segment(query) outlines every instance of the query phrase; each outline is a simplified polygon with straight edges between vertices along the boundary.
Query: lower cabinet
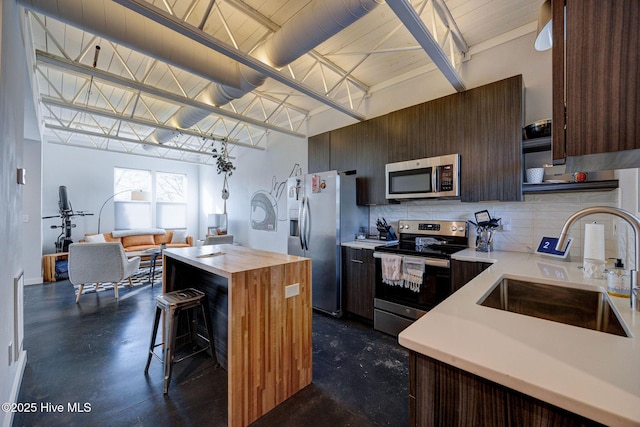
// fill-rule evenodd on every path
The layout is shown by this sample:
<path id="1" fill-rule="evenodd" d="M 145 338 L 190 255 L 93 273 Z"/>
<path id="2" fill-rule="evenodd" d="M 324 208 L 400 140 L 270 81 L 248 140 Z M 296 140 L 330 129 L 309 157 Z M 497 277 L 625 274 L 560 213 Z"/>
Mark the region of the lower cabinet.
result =
<path id="1" fill-rule="evenodd" d="M 374 250 L 348 247 L 342 247 L 342 269 L 343 301 L 343 310 L 347 312 L 368 320 L 373 321 L 374 290 L 375 284 L 375 265 L 373 255 Z"/>
<path id="2" fill-rule="evenodd" d="M 410 378 L 410 426 L 542 426 L 601 426 L 601 424 L 514 390 L 439 361 L 411 351 L 409 360 Z"/>
<path id="3" fill-rule="evenodd" d="M 453 293 L 462 287 L 486 269 L 491 266 L 491 263 L 481 262 L 472 262 L 455 260 L 451 260 L 450 267 L 451 265 L 451 292 Z"/>

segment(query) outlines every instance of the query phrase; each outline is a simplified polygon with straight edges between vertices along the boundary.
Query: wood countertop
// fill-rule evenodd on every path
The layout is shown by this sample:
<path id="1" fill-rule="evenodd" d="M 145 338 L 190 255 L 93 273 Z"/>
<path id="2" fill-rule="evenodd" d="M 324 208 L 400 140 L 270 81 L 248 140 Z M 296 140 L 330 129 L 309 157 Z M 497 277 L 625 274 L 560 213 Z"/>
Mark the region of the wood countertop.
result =
<path id="1" fill-rule="evenodd" d="M 298 262 L 307 259 L 302 257 L 259 250 L 237 245 L 227 244 L 217 245 L 197 246 L 182 248 L 169 248 L 164 250 L 164 255 L 229 279 L 233 274 L 257 269 Z"/>

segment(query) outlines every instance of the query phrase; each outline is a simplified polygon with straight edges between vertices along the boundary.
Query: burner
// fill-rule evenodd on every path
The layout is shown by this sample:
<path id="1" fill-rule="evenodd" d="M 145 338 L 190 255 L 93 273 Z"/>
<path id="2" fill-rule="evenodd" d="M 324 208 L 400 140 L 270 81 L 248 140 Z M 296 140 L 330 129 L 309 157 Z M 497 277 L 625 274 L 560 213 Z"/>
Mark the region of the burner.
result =
<path id="1" fill-rule="evenodd" d="M 428 220 L 424 221 L 416 220 L 403 220 L 399 222 L 399 243 L 395 245 L 391 245 L 376 248 L 376 251 L 394 253 L 409 256 L 416 256 L 445 259 L 449 259 L 451 254 L 467 248 L 467 234 L 466 223 L 461 221 L 450 221 Z"/>

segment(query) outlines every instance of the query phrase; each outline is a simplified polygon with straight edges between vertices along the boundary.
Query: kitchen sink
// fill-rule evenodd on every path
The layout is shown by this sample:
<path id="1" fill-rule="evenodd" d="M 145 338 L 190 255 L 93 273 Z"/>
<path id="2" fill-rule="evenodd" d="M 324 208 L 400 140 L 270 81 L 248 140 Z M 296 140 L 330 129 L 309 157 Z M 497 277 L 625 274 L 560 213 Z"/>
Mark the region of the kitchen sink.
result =
<path id="1" fill-rule="evenodd" d="M 493 287 L 477 304 L 484 306 L 565 324 L 594 330 L 625 337 L 630 336 L 613 307 L 606 293 L 592 290 L 547 284 L 511 278 L 504 278 Z"/>

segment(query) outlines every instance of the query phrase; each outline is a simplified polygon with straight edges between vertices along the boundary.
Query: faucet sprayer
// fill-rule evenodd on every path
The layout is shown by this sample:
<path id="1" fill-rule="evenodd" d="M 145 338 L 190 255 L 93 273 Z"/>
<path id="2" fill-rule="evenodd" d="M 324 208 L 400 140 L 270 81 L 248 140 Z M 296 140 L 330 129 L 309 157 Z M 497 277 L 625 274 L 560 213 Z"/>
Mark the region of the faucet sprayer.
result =
<path id="1" fill-rule="evenodd" d="M 623 219 L 631 226 L 634 231 L 635 245 L 635 262 L 634 269 L 630 270 L 630 300 L 631 308 L 640 311 L 640 305 L 638 302 L 638 269 L 640 266 L 640 219 L 629 212 L 615 207 L 599 206 L 582 209 L 570 216 L 566 221 L 561 231 L 556 247 L 557 250 L 563 250 L 566 244 L 569 232 L 574 223 L 583 217 L 594 214 L 609 214 Z"/>

